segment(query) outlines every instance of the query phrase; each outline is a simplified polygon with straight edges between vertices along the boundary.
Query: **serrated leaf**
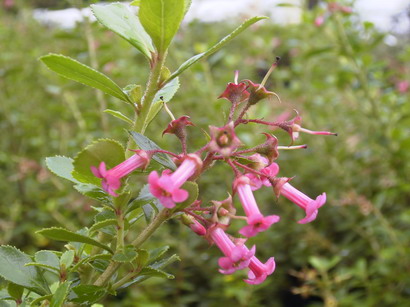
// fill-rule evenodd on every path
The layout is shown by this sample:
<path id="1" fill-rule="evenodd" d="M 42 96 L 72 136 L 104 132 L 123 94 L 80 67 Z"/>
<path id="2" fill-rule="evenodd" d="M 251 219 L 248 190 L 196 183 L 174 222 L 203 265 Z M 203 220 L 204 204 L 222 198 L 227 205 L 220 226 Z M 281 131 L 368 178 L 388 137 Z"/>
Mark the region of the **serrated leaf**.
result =
<path id="1" fill-rule="evenodd" d="M 162 108 L 164 102 L 166 103 L 170 101 L 180 87 L 179 78 L 176 78 L 171 81 L 167 83 L 164 87 L 159 90 L 155 96 L 153 102 L 147 115 L 147 118 L 145 122 L 145 126 L 143 127 L 142 131 L 145 131 L 146 129 Z M 161 99 L 162 96 L 162 101 Z"/>
<path id="2" fill-rule="evenodd" d="M 72 283 L 67 281 L 59 285 L 52 298 L 50 303 L 50 307 L 59 307 L 63 306 L 64 303 L 69 292 L 69 289 L 71 284 Z"/>
<path id="3" fill-rule="evenodd" d="M 61 156 L 56 156 L 52 157 L 47 157 L 46 160 L 46 165 L 49 170 L 54 174 L 58 176 L 68 180 L 75 183 L 80 183 L 71 174 L 74 168 L 73 163 L 73 159 L 67 157 Z"/>
<path id="4" fill-rule="evenodd" d="M 137 266 L 141 267 L 145 266 L 148 262 L 149 258 L 150 255 L 148 251 L 144 249 L 138 249 L 138 254 L 137 258 L 135 262 L 136 262 Z"/>
<path id="5" fill-rule="evenodd" d="M 44 295 L 50 293 L 48 286 L 40 272 L 36 267 L 29 266 L 25 266 L 25 264 L 32 262 L 32 259 L 26 254 L 22 252 L 16 248 L 11 246 L 0 246 L 0 276 L 9 281 L 16 284 L 24 287 L 40 295 Z"/>
<path id="6" fill-rule="evenodd" d="M 111 260 L 112 256 L 111 254 L 100 254 L 89 257 L 86 257 L 82 259 L 69 270 L 71 272 L 76 272 L 78 268 L 79 267 L 89 262 L 91 262 L 97 260 L 107 260 L 107 261 Z"/>
<path id="7" fill-rule="evenodd" d="M 145 204 L 147 205 L 143 205 L 142 208 L 147 224 L 151 223 L 153 219 L 155 216 L 156 211 L 155 211 L 153 206 L 150 204 Z"/>
<path id="8" fill-rule="evenodd" d="M 169 257 L 156 262 L 150 265 L 149 267 L 156 269 L 160 269 L 165 267 L 175 262 L 175 261 L 179 261 L 181 260 L 178 255 L 175 254 Z"/>
<path id="9" fill-rule="evenodd" d="M 162 247 L 156 248 L 149 251 L 149 263 L 153 263 L 154 262 L 160 258 L 168 251 L 170 247 L 168 246 L 164 246 Z"/>
<path id="10" fill-rule="evenodd" d="M 141 269 L 140 275 L 150 277 L 158 277 L 170 279 L 174 279 L 175 277 L 174 275 L 170 274 L 158 269 L 156 269 L 149 267 L 145 267 L 142 271 Z"/>
<path id="11" fill-rule="evenodd" d="M 66 78 L 100 90 L 107 94 L 127 102 L 131 102 L 129 98 L 115 82 L 105 75 L 84 64 L 81 63 L 67 56 L 56 54 L 50 54 L 40 58 L 41 61 L 51 70 Z"/>
<path id="12" fill-rule="evenodd" d="M 238 27 L 228 35 L 221 40 L 207 51 L 196 55 L 192 57 L 183 63 L 171 76 L 167 81 L 168 82 L 180 75 L 184 71 L 197 62 L 203 58 L 211 55 L 219 50 L 246 29 L 253 24 L 263 19 L 267 19 L 267 17 L 261 16 L 257 16 L 247 20 Z"/>
<path id="13" fill-rule="evenodd" d="M 22 296 L 24 291 L 24 287 L 21 286 L 13 283 L 9 283 L 7 289 L 7 290 L 11 297 L 12 297 L 16 300 L 20 300 Z"/>
<path id="14" fill-rule="evenodd" d="M 179 28 L 181 22 L 184 16 L 185 10 L 185 0 L 140 0 L 139 18 L 141 23 L 146 31 L 150 36 L 159 53 L 163 54 L 168 47 Z"/>
<path id="15" fill-rule="evenodd" d="M 25 264 L 25 266 L 35 266 L 40 268 L 45 269 L 48 271 L 59 275 L 60 271 L 54 267 L 44 264 L 35 262 L 32 262 Z"/>
<path id="16" fill-rule="evenodd" d="M 53 295 L 51 294 L 43 296 L 42 296 L 33 300 L 30 304 L 30 306 L 38 306 L 39 303 L 45 300 L 49 300 L 51 299 Z"/>
<path id="17" fill-rule="evenodd" d="M 130 202 L 128 207 L 126 211 L 127 213 L 132 211 L 150 202 L 156 198 L 150 193 L 148 184 L 145 184 L 140 191 L 137 197 Z"/>
<path id="18" fill-rule="evenodd" d="M 105 163 L 107 169 L 113 168 L 125 160 L 124 148 L 119 142 L 109 139 L 99 139 L 86 147 L 76 156 L 73 163 L 74 167 L 72 174 L 78 181 L 85 183 L 90 183 L 98 186 L 101 184 L 101 180 L 94 175 L 91 170 L 91 166 L 98 167 L 102 161 Z"/>
<path id="19" fill-rule="evenodd" d="M 123 114 L 119 111 L 111 110 L 112 109 L 107 109 L 103 111 L 105 112 L 103 113 L 107 113 L 131 125 L 133 124 L 132 120 L 127 117 L 127 116 Z"/>
<path id="20" fill-rule="evenodd" d="M 65 252 L 64 252 L 60 259 L 60 263 L 61 267 L 68 268 L 70 267 L 74 260 L 75 253 L 73 250 L 69 250 Z"/>
<path id="21" fill-rule="evenodd" d="M 99 230 L 108 226 L 117 225 L 117 220 L 115 219 L 107 219 L 100 222 L 94 224 L 89 230 L 90 234 L 92 234 L 98 230 Z"/>
<path id="22" fill-rule="evenodd" d="M 75 303 L 85 304 L 86 305 L 90 305 L 95 302 L 102 298 L 106 293 L 105 289 L 106 288 L 92 285 L 80 285 L 72 288 L 72 290 L 69 295 L 69 299 Z"/>
<path id="23" fill-rule="evenodd" d="M 103 189 L 92 184 L 82 183 L 78 183 L 80 184 L 74 185 L 74 187 L 79 193 L 83 194 L 83 195 L 101 202 L 107 205 L 112 205 L 111 198 Z"/>
<path id="24" fill-rule="evenodd" d="M 150 37 L 143 28 L 139 19 L 135 14 L 131 12 L 125 4 L 119 3 L 115 3 L 107 5 L 90 5 L 94 15 L 101 24 L 115 33 L 127 41 L 136 48 L 149 59 L 151 59 L 151 54 L 155 51 Z"/>
<path id="25" fill-rule="evenodd" d="M 78 234 L 62 228 L 52 227 L 54 228 L 46 228 L 36 232 L 50 239 L 56 240 L 58 241 L 75 242 L 79 242 L 88 244 L 102 248 L 110 252 L 111 253 L 113 253 L 112 249 L 109 247 L 93 239 L 83 235 Z"/>
<path id="26" fill-rule="evenodd" d="M 46 265 L 51 267 L 59 271 L 60 267 L 60 261 L 57 255 L 54 253 L 50 251 L 44 250 L 37 252 L 34 257 L 36 258 L 34 258 L 37 263 Z"/>
<path id="27" fill-rule="evenodd" d="M 132 262 L 136 258 L 138 254 L 134 246 L 130 245 L 124 247 L 124 250 L 117 253 L 111 259 L 117 262 L 124 262 L 124 263 L 128 262 Z"/>
<path id="28" fill-rule="evenodd" d="M 133 138 L 133 139 L 138 146 L 143 150 L 150 150 L 161 149 L 158 145 L 145 136 L 139 133 L 134 131 L 130 131 L 130 133 Z M 154 160 L 167 168 L 174 170 L 176 169 L 176 165 L 175 164 L 168 155 L 161 153 L 156 153 L 153 157 Z"/>

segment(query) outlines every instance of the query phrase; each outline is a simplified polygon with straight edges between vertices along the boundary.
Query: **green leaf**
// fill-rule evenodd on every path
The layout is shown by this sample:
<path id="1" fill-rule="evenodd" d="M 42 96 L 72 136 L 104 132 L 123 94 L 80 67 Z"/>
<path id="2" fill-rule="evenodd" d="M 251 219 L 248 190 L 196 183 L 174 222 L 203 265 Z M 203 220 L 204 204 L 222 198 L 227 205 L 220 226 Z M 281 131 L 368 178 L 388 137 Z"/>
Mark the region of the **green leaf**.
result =
<path id="1" fill-rule="evenodd" d="M 72 272 L 76 272 L 79 267 L 84 264 L 97 260 L 111 260 L 112 256 L 111 254 L 98 254 L 90 257 L 86 257 L 82 259 L 68 271 Z"/>
<path id="2" fill-rule="evenodd" d="M 131 262 L 136 258 L 138 254 L 134 246 L 130 245 L 126 245 L 128 246 L 125 246 L 124 250 L 117 253 L 111 259 L 117 262 Z"/>
<path id="3" fill-rule="evenodd" d="M 45 269 L 48 271 L 56 274 L 59 275 L 60 271 L 61 270 L 57 269 L 56 268 L 45 264 L 33 262 L 31 262 L 24 265 L 27 266 L 35 266 L 40 268 Z"/>
<path id="4" fill-rule="evenodd" d="M 100 139 L 88 146 L 76 156 L 73 163 L 74 167 L 72 174 L 74 178 L 81 182 L 94 184 L 98 186 L 101 184 L 101 180 L 94 175 L 91 170 L 91 166 L 98 167 L 101 162 L 105 162 L 106 168 L 109 169 L 119 164 L 125 160 L 124 149 L 120 143 L 114 140 L 106 139 Z"/>
<path id="5" fill-rule="evenodd" d="M 31 302 L 30 306 L 38 306 L 39 303 L 45 300 L 49 300 L 52 299 L 53 295 L 51 294 L 43 296 L 42 296 L 38 298 L 37 298 Z"/>
<path id="6" fill-rule="evenodd" d="M 112 205 L 111 197 L 101 188 L 96 186 L 92 184 L 87 184 L 79 183 L 81 184 L 74 185 L 74 187 L 79 193 L 83 194 L 83 195 L 101 202 L 108 205 Z"/>
<path id="7" fill-rule="evenodd" d="M 57 255 L 51 251 L 43 250 L 38 252 L 35 255 L 35 261 L 40 264 L 46 265 L 58 271 L 60 270 L 60 261 Z"/>
<path id="8" fill-rule="evenodd" d="M 136 261 L 137 266 L 142 267 L 143 267 L 147 264 L 149 259 L 149 255 L 150 255 L 148 251 L 144 249 L 138 249 L 138 255 Z"/>
<path id="9" fill-rule="evenodd" d="M 192 57 L 183 63 L 170 77 L 167 81 L 168 82 L 175 78 L 191 66 L 203 58 L 211 55 L 216 52 L 223 47 L 242 32 L 250 26 L 255 23 L 263 19 L 267 19 L 268 17 L 261 16 L 257 16 L 249 19 L 244 22 L 232 32 L 221 40 L 207 51 L 196 55 Z"/>
<path id="10" fill-rule="evenodd" d="M 189 10 L 192 3 L 192 0 L 185 0 L 184 3 L 185 1 L 184 12 L 184 17 L 188 11 Z"/>
<path id="11" fill-rule="evenodd" d="M 57 54 L 50 54 L 40 58 L 41 61 L 51 70 L 66 78 L 100 90 L 107 94 L 127 102 L 131 102 L 130 99 L 117 84 L 105 75 L 84 64 L 81 63 L 69 57 Z"/>
<path id="12" fill-rule="evenodd" d="M 75 242 L 79 242 L 88 244 L 102 248 L 110 252 L 111 253 L 113 253 L 112 249 L 105 245 L 93 239 L 83 235 L 78 234 L 62 228 L 52 227 L 54 228 L 46 228 L 36 232 L 50 239 L 60 241 Z"/>
<path id="13" fill-rule="evenodd" d="M 61 284 L 60 284 L 53 296 L 50 303 L 50 307 L 59 307 L 63 306 L 64 303 L 68 294 L 71 283 L 72 282 L 65 282 Z"/>
<path id="14" fill-rule="evenodd" d="M 21 286 L 13 283 L 9 283 L 7 289 L 8 292 L 10 296 L 14 298 L 16 300 L 20 300 L 22 296 L 24 291 L 24 287 Z"/>
<path id="15" fill-rule="evenodd" d="M 61 267 L 68 268 L 70 267 L 74 260 L 75 253 L 73 250 L 69 250 L 65 252 L 64 252 L 60 259 L 60 263 Z"/>
<path id="16" fill-rule="evenodd" d="M 133 124 L 132 120 L 130 119 L 125 115 L 118 111 L 113 110 L 109 109 L 104 110 L 104 113 L 107 113 L 117 118 L 122 120 L 131 125 Z"/>
<path id="17" fill-rule="evenodd" d="M 49 170 L 56 175 L 63 178 L 73 182 L 76 183 L 80 183 L 71 174 L 74 168 L 73 163 L 73 159 L 67 157 L 61 156 L 56 156 L 52 157 L 47 157 L 46 160 L 46 164 Z"/>
<path id="18" fill-rule="evenodd" d="M 95 302 L 99 300 L 104 296 L 106 292 L 104 287 L 102 287 L 91 285 L 80 285 L 72 288 L 72 291 L 70 292 L 69 299 L 74 302 L 76 303 L 80 303 L 86 305 L 90 305 Z"/>
<path id="19" fill-rule="evenodd" d="M 149 251 L 149 263 L 153 263 L 154 262 L 160 258 L 168 251 L 170 247 L 168 246 L 164 246 L 162 247 L 153 249 Z"/>
<path id="20" fill-rule="evenodd" d="M 142 0 L 135 0 L 131 2 L 130 5 L 135 6 L 139 6 L 141 1 Z"/>
<path id="21" fill-rule="evenodd" d="M 137 145 L 143 150 L 150 150 L 161 149 L 158 145 L 145 136 L 139 133 L 133 131 L 129 131 L 134 140 Z M 168 155 L 161 153 L 156 153 L 153 157 L 154 160 L 167 168 L 174 170 L 176 169 L 176 165 L 175 164 Z"/>
<path id="22" fill-rule="evenodd" d="M 139 16 L 141 23 L 146 31 L 151 37 L 156 47 L 160 54 L 163 54 L 170 44 L 172 39 L 178 30 L 185 13 L 185 0 L 141 0 L 140 5 Z"/>
<path id="23" fill-rule="evenodd" d="M 16 248 L 11 246 L 0 246 L 0 276 L 9 281 L 16 284 L 24 287 L 28 289 L 41 295 L 49 294 L 50 292 L 48 286 L 40 272 L 36 267 L 29 266 L 25 266 L 25 264 L 32 262 L 32 259 L 26 254 L 22 252 Z"/>
<path id="24" fill-rule="evenodd" d="M 132 201 L 127 209 L 127 213 L 140 207 L 150 202 L 156 198 L 150 193 L 148 184 L 145 184 L 140 191 L 138 195 L 138 197 L 133 200 Z"/>
<path id="25" fill-rule="evenodd" d="M 156 269 L 149 267 L 145 267 L 142 271 L 141 269 L 140 275 L 150 277 L 158 277 L 170 279 L 174 279 L 175 277 L 174 275 L 170 274 L 158 269 Z"/>
<path id="26" fill-rule="evenodd" d="M 170 101 L 173 97 L 179 88 L 180 86 L 179 78 L 176 78 L 171 81 L 167 83 L 164 87 L 159 90 L 155 96 L 153 102 L 147 115 L 147 118 L 144 124 L 145 124 L 142 131 L 146 131 L 145 130 L 156 116 L 162 108 L 164 102 L 166 103 Z M 162 101 L 161 99 L 162 96 Z"/>
<path id="27" fill-rule="evenodd" d="M 90 229 L 89 231 L 91 235 L 98 230 L 99 230 L 108 226 L 115 225 L 117 225 L 117 219 L 107 219 L 100 222 L 95 223 Z"/>
<path id="28" fill-rule="evenodd" d="M 176 261 L 180 261 L 181 259 L 175 254 L 165 259 L 163 259 L 150 265 L 149 267 L 156 269 L 160 269 L 165 267 L 175 262 Z"/>
<path id="29" fill-rule="evenodd" d="M 119 3 L 115 3 L 107 5 L 90 5 L 94 15 L 102 25 L 114 32 L 127 41 L 136 48 L 149 59 L 151 59 L 151 53 L 155 52 L 151 39 L 142 26 L 137 16 L 129 10 L 125 4 Z"/>

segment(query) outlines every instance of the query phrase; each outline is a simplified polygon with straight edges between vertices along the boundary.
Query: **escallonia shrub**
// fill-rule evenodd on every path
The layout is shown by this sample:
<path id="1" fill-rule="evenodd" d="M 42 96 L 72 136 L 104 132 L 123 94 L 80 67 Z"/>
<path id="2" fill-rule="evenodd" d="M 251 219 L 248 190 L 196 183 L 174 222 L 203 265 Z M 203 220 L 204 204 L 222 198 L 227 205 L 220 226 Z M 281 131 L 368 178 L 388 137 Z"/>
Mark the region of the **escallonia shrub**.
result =
<path id="1" fill-rule="evenodd" d="M 305 224 L 316 220 L 318 209 L 326 203 L 325 192 L 313 199 L 291 185 L 291 178 L 279 177 L 279 151 L 304 149 L 306 145 L 292 145 L 300 133 L 336 135 L 326 131 L 313 131 L 302 127 L 300 114 L 290 120 L 279 119 L 273 122 L 250 118 L 248 112 L 253 106 L 280 97 L 265 87 L 266 81 L 281 59 L 276 60 L 260 84 L 247 79 L 239 81 L 239 71 L 235 72 L 234 79 L 218 97 L 225 100 L 230 107 L 226 122 L 222 127 L 209 125 L 209 137 L 197 151 L 188 147 L 188 130 L 195 127 L 194 113 L 175 118 L 167 105 L 179 87 L 178 76 L 199 60 L 216 52 L 248 27 L 267 17 L 256 17 L 249 19 L 207 51 L 193 56 L 172 73 L 165 65 L 170 43 L 190 5 L 188 0 L 143 0 L 131 2 L 139 8 L 136 15 L 126 4 L 93 5 L 92 10 L 98 21 L 127 41 L 146 57 L 150 70 L 145 89 L 138 85 L 132 84 L 123 89 L 105 75 L 66 56 L 51 53 L 40 59 L 53 71 L 67 78 L 98 89 L 124 102 L 136 112 L 133 120 L 116 110 L 106 111 L 129 124 L 128 142 L 126 148 L 116 140 L 100 139 L 85 148 L 73 159 L 61 156 L 46 158 L 47 167 L 55 174 L 72 182 L 77 191 L 101 203 L 96 209 L 95 223 L 76 232 L 56 227 L 44 229 L 37 232 L 50 239 L 67 242 L 65 252 L 44 250 L 30 256 L 11 246 L 0 246 L 0 275 L 9 282 L 8 291 L 3 294 L 4 298 L 22 304 L 61 306 L 67 302 L 90 305 L 108 295 L 153 277 L 174 278 L 163 268 L 179 259 L 177 255 L 165 256 L 168 246 L 162 246 L 149 250 L 141 247 L 164 222 L 175 218 L 222 251 L 218 263 L 221 274 L 232 274 L 239 270 L 247 270 L 246 284 L 260 284 L 276 270 L 274 256 L 266 260 L 257 258 L 256 246 L 246 246 L 246 240 L 270 229 L 281 218 L 276 215 L 263 215 L 253 194 L 261 188 L 272 188 L 272 197 L 284 197 L 301 208 L 306 216 L 297 223 Z M 234 176 L 232 187 L 226 187 L 228 198 L 221 200 L 215 199 L 203 205 L 197 182 L 204 176 L 213 176 L 212 167 L 217 163 L 224 163 Z M 143 133 L 163 108 L 173 118 L 161 135 L 173 134 L 181 142 L 181 152 L 174 152 L 160 148 Z M 267 141 L 253 147 L 247 147 L 235 133 L 239 125 L 258 124 Z M 290 135 L 291 145 L 281 146 L 277 138 L 269 132 L 273 128 L 283 129 Z M 246 216 L 239 216 L 233 198 L 238 198 Z M 236 235 L 229 230 L 231 223 L 239 223 L 242 227 Z M 135 172 L 144 177 L 143 184 L 130 175 Z"/>

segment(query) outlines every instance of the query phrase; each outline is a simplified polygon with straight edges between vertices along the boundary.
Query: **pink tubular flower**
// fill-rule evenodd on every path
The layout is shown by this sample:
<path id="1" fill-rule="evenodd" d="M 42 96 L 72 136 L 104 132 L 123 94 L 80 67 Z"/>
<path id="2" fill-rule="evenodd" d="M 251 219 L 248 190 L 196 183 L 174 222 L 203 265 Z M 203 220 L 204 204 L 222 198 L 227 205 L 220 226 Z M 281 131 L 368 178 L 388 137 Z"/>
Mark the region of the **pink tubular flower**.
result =
<path id="1" fill-rule="evenodd" d="M 255 199 L 253 195 L 250 183 L 250 179 L 245 176 L 241 176 L 234 181 L 234 189 L 238 194 L 246 215 L 248 225 L 242 228 L 239 233 L 247 237 L 251 237 L 256 235 L 258 233 L 266 230 L 274 223 L 279 222 L 280 216 L 274 215 L 264 217 L 261 213 L 258 207 Z"/>
<path id="2" fill-rule="evenodd" d="M 316 17 L 314 21 L 314 25 L 317 27 L 318 27 L 322 26 L 325 21 L 325 19 L 324 15 L 319 15 L 321 16 Z"/>
<path id="3" fill-rule="evenodd" d="M 150 155 L 146 152 L 142 150 L 135 150 L 135 154 L 123 162 L 111 169 L 107 171 L 105 162 L 101 162 L 98 168 L 94 166 L 91 166 L 91 170 L 94 175 L 99 178 L 102 178 L 102 186 L 105 191 L 111 195 L 117 197 L 118 195 L 114 192 L 121 187 L 121 178 L 126 176 L 135 170 L 141 168 L 145 168 L 148 164 L 150 160 Z"/>
<path id="4" fill-rule="evenodd" d="M 198 235 L 201 236 L 205 236 L 207 231 L 206 232 L 206 228 L 194 218 L 191 216 L 186 214 L 182 214 L 181 217 L 181 219 L 182 223 L 189 227 L 190 229 Z"/>
<path id="5" fill-rule="evenodd" d="M 285 197 L 293 202 L 301 208 L 305 210 L 306 214 L 306 217 L 298 221 L 298 223 L 303 224 L 308 223 L 316 219 L 318 213 L 318 209 L 324 205 L 326 201 L 326 193 L 323 193 L 313 200 L 309 197 L 286 182 L 279 187 L 279 193 Z"/>
<path id="6" fill-rule="evenodd" d="M 238 244 L 234 244 L 228 236 L 224 231 L 224 230 L 217 226 L 210 228 L 209 234 L 212 240 L 215 243 L 225 256 L 226 257 L 222 257 L 217 261 L 221 269 L 219 271 L 223 274 L 231 274 L 238 270 L 246 268 L 250 263 L 250 259 L 254 256 L 255 252 L 255 246 L 253 246 L 250 251 L 244 244 L 243 241 L 239 241 Z"/>
<path id="7" fill-rule="evenodd" d="M 160 177 L 156 171 L 151 172 L 148 178 L 149 187 L 151 194 L 158 198 L 163 206 L 169 208 L 175 207 L 175 203 L 179 203 L 185 201 L 189 195 L 187 191 L 179 188 L 202 167 L 202 161 L 196 154 L 188 154 L 182 163 L 172 175 L 170 170 L 165 170 Z"/>
<path id="8" fill-rule="evenodd" d="M 264 264 L 257 258 L 255 256 L 251 258 L 249 265 L 248 279 L 244 280 L 246 283 L 255 285 L 258 284 L 262 283 L 266 279 L 268 275 L 270 275 L 274 272 L 275 268 L 275 264 L 274 257 L 269 258 L 267 262 Z"/>
<path id="9" fill-rule="evenodd" d="M 278 174 L 279 170 L 279 166 L 277 163 L 273 163 L 259 171 L 261 173 L 267 176 L 266 177 L 258 176 L 252 173 L 248 173 L 244 176 L 246 176 L 250 179 L 250 183 L 252 191 L 258 190 L 258 189 L 262 187 L 262 185 L 267 186 L 271 186 L 271 184 L 268 178 L 270 178 L 274 177 Z"/>

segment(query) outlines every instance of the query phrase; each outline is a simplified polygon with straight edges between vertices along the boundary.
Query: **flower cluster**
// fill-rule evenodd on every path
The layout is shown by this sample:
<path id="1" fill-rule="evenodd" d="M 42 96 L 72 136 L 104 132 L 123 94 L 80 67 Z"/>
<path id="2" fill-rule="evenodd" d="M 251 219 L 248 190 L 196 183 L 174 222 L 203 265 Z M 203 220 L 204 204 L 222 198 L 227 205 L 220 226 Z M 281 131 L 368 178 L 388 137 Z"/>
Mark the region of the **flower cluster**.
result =
<path id="1" fill-rule="evenodd" d="M 146 168 L 152 156 L 159 151 L 171 155 L 178 167 L 173 171 L 165 168 L 160 175 L 157 171 L 152 171 L 148 176 L 149 191 L 164 207 L 176 216 L 195 233 L 206 238 L 211 244 L 215 244 L 221 251 L 223 255 L 218 262 L 221 274 L 231 274 L 239 270 L 248 269 L 248 276 L 245 282 L 252 284 L 261 284 L 275 269 L 275 262 L 273 256 L 264 263 L 256 257 L 256 246 L 246 247 L 246 240 L 268 230 L 281 219 L 278 215 L 266 215 L 259 207 L 254 194 L 257 190 L 267 187 L 271 189 L 275 197 L 285 197 L 303 210 L 306 216 L 297 222 L 303 224 L 311 222 L 317 218 L 318 209 L 326 203 L 326 194 L 324 193 L 313 199 L 301 192 L 289 183 L 291 178 L 279 177 L 279 165 L 275 162 L 278 158 L 281 150 L 306 148 L 306 145 L 290 146 L 279 146 L 277 137 L 265 132 L 266 141 L 252 148 L 245 148 L 235 131 L 238 126 L 252 123 L 268 128 L 279 128 L 289 133 L 292 144 L 299 137 L 299 133 L 326 135 L 336 135 L 330 132 L 309 130 L 301 126 L 301 118 L 298 114 L 293 120 L 266 121 L 257 119 L 243 119 L 247 112 L 253 105 L 277 95 L 264 87 L 267 77 L 276 66 L 276 61 L 260 85 L 247 79 L 238 83 L 238 73 L 236 72 L 234 82 L 228 84 L 225 90 L 219 97 L 228 100 L 231 104 L 227 123 L 221 127 L 210 126 L 210 141 L 195 152 L 187 153 L 187 126 L 195 126 L 186 115 L 172 121 L 162 134 L 174 134 L 181 142 L 182 151 L 178 154 L 160 150 L 143 151 L 137 149 L 134 155 L 122 163 L 107 171 L 104 161 L 98 167 L 92 167 L 93 174 L 102 180 L 102 186 L 105 191 L 115 197 L 121 188 L 121 180 L 135 170 Z M 189 204 L 189 192 L 184 186 L 187 181 L 195 181 L 215 163 L 223 162 L 233 171 L 232 194 L 226 199 L 221 201 L 215 200 L 203 207 L 200 200 L 194 200 Z M 243 224 L 236 237 L 227 234 L 230 224 L 235 220 Z M 237 209 L 234 204 L 234 198 L 238 198 L 245 216 L 237 215 Z"/>

